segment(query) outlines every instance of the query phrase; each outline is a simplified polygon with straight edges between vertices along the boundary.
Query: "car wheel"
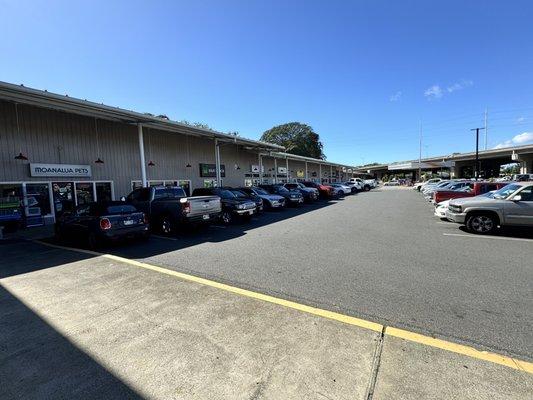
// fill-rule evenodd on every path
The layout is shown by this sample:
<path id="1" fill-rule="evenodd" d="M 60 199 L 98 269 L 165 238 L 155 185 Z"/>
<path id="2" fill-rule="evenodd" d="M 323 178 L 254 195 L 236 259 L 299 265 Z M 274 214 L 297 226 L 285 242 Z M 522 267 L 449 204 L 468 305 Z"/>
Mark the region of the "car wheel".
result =
<path id="1" fill-rule="evenodd" d="M 159 227 L 161 232 L 165 235 L 171 235 L 175 232 L 175 228 L 174 223 L 171 217 L 169 216 L 163 216 L 160 221 Z"/>
<path id="2" fill-rule="evenodd" d="M 489 214 L 478 214 L 476 215 L 469 216 L 466 222 L 466 226 L 469 231 L 473 233 L 480 234 L 488 234 L 494 232 L 497 227 L 497 222 L 495 217 Z"/>
<path id="3" fill-rule="evenodd" d="M 364 187 L 364 191 L 369 191 L 370 190 L 370 186 L 366 185 Z"/>
<path id="4" fill-rule="evenodd" d="M 221 217 L 222 222 L 226 225 L 228 225 L 232 222 L 233 218 L 232 213 L 228 211 L 223 211 Z"/>

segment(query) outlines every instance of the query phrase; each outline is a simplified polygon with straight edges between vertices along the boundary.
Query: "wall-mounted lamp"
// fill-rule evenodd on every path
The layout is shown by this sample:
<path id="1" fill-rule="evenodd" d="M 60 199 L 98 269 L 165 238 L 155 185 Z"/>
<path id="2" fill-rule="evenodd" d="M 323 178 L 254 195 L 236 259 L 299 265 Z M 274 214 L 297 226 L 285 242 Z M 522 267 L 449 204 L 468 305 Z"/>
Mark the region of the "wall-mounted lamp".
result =
<path id="1" fill-rule="evenodd" d="M 104 161 L 102 160 L 101 159 L 99 156 L 97 160 L 95 160 L 95 164 L 104 164 Z"/>
<path id="2" fill-rule="evenodd" d="M 18 155 L 14 157 L 14 159 L 19 160 L 27 161 L 28 159 L 25 155 L 21 154 L 23 153 L 21 152 L 20 151 Z"/>
<path id="3" fill-rule="evenodd" d="M 155 166 L 155 163 L 154 162 L 150 160 L 148 164 L 149 167 L 151 167 Z"/>

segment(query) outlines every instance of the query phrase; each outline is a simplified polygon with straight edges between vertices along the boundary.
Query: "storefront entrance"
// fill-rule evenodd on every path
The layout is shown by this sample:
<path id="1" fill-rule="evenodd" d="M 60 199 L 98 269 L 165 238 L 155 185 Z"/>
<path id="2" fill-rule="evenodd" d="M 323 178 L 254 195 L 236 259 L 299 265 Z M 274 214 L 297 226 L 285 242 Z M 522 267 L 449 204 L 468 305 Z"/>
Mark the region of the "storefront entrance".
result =
<path id="1" fill-rule="evenodd" d="M 0 182 L 0 220 L 5 226 L 7 222 L 18 226 L 29 227 L 52 223 L 65 212 L 74 210 L 75 206 L 94 201 L 114 200 L 113 181 L 55 181 L 47 182 Z"/>

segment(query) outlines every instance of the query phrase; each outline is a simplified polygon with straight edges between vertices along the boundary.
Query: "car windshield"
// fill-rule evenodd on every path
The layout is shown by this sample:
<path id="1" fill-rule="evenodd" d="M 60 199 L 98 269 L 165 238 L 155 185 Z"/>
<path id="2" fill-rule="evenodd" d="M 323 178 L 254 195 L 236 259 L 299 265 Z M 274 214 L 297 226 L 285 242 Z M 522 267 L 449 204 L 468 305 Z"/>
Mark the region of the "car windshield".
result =
<path id="1" fill-rule="evenodd" d="M 231 190 L 231 191 L 235 196 L 240 197 L 248 197 L 244 192 L 237 190 Z"/>
<path id="2" fill-rule="evenodd" d="M 285 193 L 283 194 L 289 193 L 289 190 L 284 187 L 279 186 L 278 188 L 277 186 L 277 192 L 280 193 Z"/>
<path id="3" fill-rule="evenodd" d="M 263 189 L 261 188 L 256 188 L 254 189 L 257 194 L 262 195 L 268 195 L 269 193 Z"/>
<path id="4" fill-rule="evenodd" d="M 221 190 L 216 194 L 220 197 L 224 199 L 233 199 L 238 196 L 235 195 L 235 194 L 228 190 Z"/>
<path id="5" fill-rule="evenodd" d="M 509 184 L 493 193 L 493 198 L 498 199 L 502 199 L 506 198 L 512 193 L 519 189 L 522 186 L 515 184 Z"/>
<path id="6" fill-rule="evenodd" d="M 112 205 L 107 207 L 104 212 L 108 215 L 113 215 L 126 214 L 133 213 L 137 211 L 135 207 L 131 205 L 126 204 L 123 204 L 119 205 Z"/>

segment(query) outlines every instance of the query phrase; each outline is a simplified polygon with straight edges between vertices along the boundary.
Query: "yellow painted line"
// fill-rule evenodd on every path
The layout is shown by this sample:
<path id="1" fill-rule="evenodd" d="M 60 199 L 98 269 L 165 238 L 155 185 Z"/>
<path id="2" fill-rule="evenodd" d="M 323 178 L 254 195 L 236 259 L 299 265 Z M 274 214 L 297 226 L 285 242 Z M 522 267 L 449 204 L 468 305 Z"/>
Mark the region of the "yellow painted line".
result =
<path id="1" fill-rule="evenodd" d="M 385 335 L 396 337 L 420 344 L 445 350 L 467 356 L 473 358 L 487 361 L 533 374 L 533 363 L 528 362 L 486 351 L 481 351 L 471 347 L 439 339 L 392 327 L 385 327 Z"/>
<path id="2" fill-rule="evenodd" d="M 326 310 L 313 307 L 248 290 L 168 269 L 118 256 L 80 249 L 57 245 L 35 240 L 36 242 L 47 246 L 99 256 L 112 260 L 124 263 L 167 275 L 173 276 L 183 280 L 208 286 L 247 297 L 275 304 L 325 318 L 378 332 L 384 331 L 386 335 L 467 356 L 472 358 L 490 362 L 525 372 L 533 374 L 533 363 L 490 352 L 478 350 L 472 347 L 443 340 L 401 329 L 382 325 L 377 323 Z"/>

